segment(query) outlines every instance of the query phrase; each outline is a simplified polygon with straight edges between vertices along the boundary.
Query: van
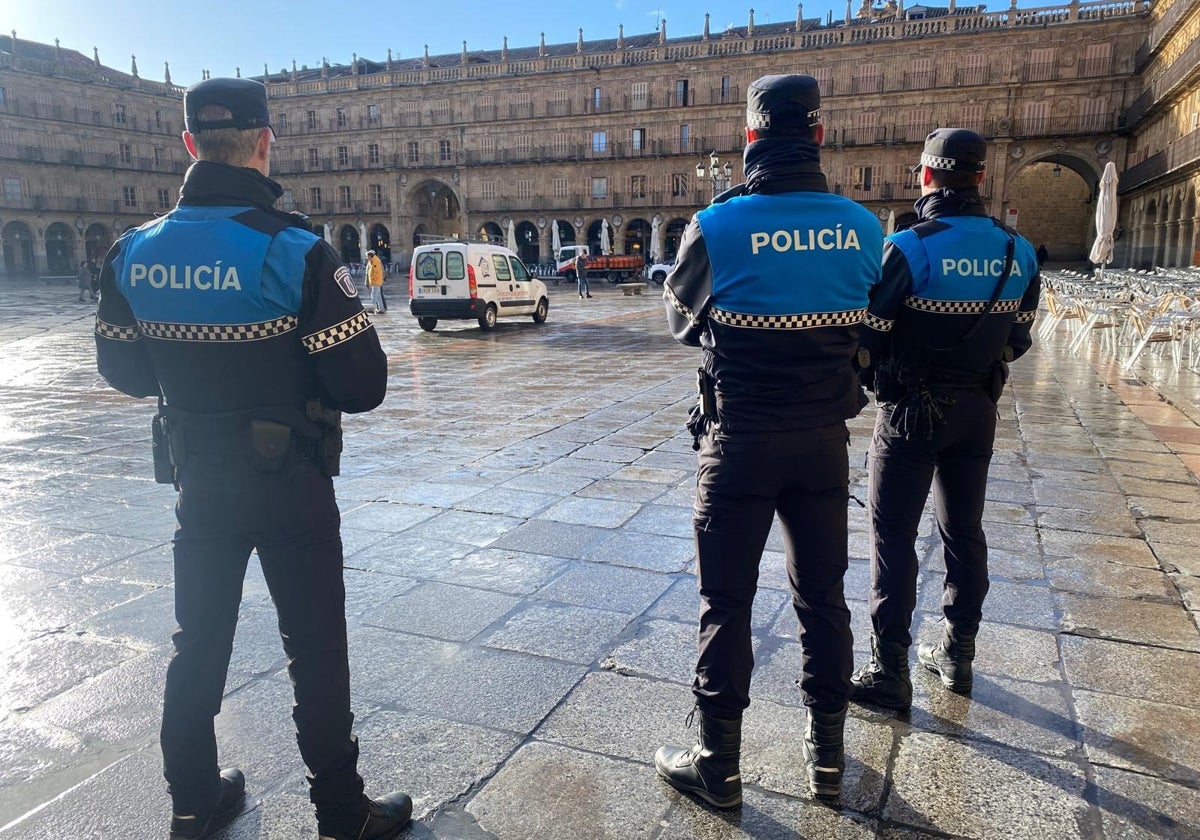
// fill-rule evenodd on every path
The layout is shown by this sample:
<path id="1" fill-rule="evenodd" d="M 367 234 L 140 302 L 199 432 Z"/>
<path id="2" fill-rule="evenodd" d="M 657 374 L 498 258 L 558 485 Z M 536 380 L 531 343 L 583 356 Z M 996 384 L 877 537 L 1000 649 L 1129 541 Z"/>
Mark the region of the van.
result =
<path id="1" fill-rule="evenodd" d="M 423 330 L 433 331 L 440 319 L 451 320 L 477 319 L 481 329 L 492 330 L 500 317 L 529 315 L 535 323 L 544 323 L 547 319 L 549 303 L 547 288 L 543 282 L 533 277 L 518 256 L 506 247 L 492 243 L 451 239 L 419 245 L 414 251 L 409 273 L 410 310 Z"/>

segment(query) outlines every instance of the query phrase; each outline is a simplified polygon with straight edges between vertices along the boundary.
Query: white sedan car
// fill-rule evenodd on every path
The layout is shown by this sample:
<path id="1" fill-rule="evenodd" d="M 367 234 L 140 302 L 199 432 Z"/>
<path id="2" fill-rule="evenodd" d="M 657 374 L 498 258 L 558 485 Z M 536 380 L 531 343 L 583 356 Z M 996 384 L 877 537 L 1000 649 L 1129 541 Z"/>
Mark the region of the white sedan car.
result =
<path id="1" fill-rule="evenodd" d="M 646 277 L 659 285 L 663 284 L 667 276 L 674 266 L 674 261 L 648 265 L 646 269 Z"/>

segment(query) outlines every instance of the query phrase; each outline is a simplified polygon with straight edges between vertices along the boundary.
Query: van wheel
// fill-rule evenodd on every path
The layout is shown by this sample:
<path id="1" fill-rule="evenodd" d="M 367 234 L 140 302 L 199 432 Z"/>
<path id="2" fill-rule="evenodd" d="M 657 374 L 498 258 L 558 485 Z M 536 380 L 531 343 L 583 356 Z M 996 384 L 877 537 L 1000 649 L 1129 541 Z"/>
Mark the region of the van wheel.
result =
<path id="1" fill-rule="evenodd" d="M 417 320 L 421 328 L 426 331 L 433 331 L 437 324 L 437 319 L 430 317 L 419 317 Z"/>
<path id="2" fill-rule="evenodd" d="M 541 298 L 538 302 L 535 312 L 531 315 L 534 322 L 539 324 L 543 323 L 547 320 L 548 312 L 548 300 L 545 298 Z"/>
<path id="3" fill-rule="evenodd" d="M 615 272 L 609 272 L 607 276 L 607 281 L 611 284 L 616 284 L 620 282 L 621 278 L 619 274 Z"/>
<path id="4" fill-rule="evenodd" d="M 655 272 L 654 273 L 651 278 L 653 282 L 657 283 L 659 285 L 663 284 L 666 278 L 666 273 L 660 270 Z"/>
<path id="5" fill-rule="evenodd" d="M 493 304 L 488 304 L 483 316 L 478 319 L 479 327 L 484 330 L 491 330 L 495 327 L 497 319 L 497 307 Z"/>

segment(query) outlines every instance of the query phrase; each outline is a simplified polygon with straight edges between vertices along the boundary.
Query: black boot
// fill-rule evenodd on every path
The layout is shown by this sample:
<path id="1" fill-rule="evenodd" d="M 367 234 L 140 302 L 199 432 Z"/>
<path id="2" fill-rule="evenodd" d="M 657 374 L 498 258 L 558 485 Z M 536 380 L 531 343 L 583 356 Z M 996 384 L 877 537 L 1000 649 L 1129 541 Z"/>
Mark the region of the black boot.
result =
<path id="1" fill-rule="evenodd" d="M 872 655 L 870 661 L 851 676 L 851 700 L 894 710 L 908 710 L 912 702 L 912 689 L 908 659 L 908 648 L 902 644 L 885 642 L 872 635 L 871 639 Z"/>
<path id="2" fill-rule="evenodd" d="M 970 693 L 973 683 L 973 661 L 975 654 L 975 634 L 962 634 L 947 622 L 942 640 L 936 644 L 919 644 L 918 649 L 918 659 L 928 671 L 938 674 L 945 687 L 956 693 Z"/>
<path id="3" fill-rule="evenodd" d="M 410 824 L 413 802 L 407 794 L 397 791 L 376 800 L 363 797 L 365 816 L 361 815 L 348 826 L 345 820 L 324 819 L 318 812 L 318 826 L 319 840 L 393 840 Z"/>
<path id="4" fill-rule="evenodd" d="M 847 709 L 834 713 L 825 713 L 808 708 L 809 718 L 803 741 L 804 764 L 810 790 L 814 796 L 825 798 L 840 796 L 844 769 L 844 723 Z"/>
<path id="5" fill-rule="evenodd" d="M 660 747 L 655 755 L 655 763 L 658 774 L 677 790 L 694 794 L 716 807 L 726 809 L 738 806 L 742 801 L 742 787 L 739 767 L 741 734 L 741 719 L 727 720 L 718 719 L 700 711 L 699 743 L 688 749 L 669 746 Z"/>
<path id="6" fill-rule="evenodd" d="M 173 814 L 169 834 L 170 840 L 200 840 L 211 836 L 211 831 L 223 823 L 225 817 L 232 816 L 232 810 L 242 802 L 245 789 L 245 778 L 241 771 L 236 769 L 221 770 L 218 799 L 212 811 L 206 815 L 200 814 Z"/>

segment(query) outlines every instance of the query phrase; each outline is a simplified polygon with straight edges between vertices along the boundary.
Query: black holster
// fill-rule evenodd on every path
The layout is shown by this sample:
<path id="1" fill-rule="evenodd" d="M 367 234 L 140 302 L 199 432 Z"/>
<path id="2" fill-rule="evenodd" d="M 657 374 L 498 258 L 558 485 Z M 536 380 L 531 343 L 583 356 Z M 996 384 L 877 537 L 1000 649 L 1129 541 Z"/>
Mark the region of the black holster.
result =
<path id="1" fill-rule="evenodd" d="M 343 439 L 341 423 L 341 410 L 326 409 L 318 399 L 311 399 L 306 402 L 305 411 L 306 417 L 318 425 L 322 432 L 321 437 L 316 441 L 314 455 L 325 476 L 334 477 L 340 474 L 340 461 L 343 448 Z"/>
<path id="2" fill-rule="evenodd" d="M 152 420 L 152 453 L 155 483 L 176 485 L 176 465 L 171 453 L 170 430 L 170 423 L 164 410 L 161 406 Z"/>

